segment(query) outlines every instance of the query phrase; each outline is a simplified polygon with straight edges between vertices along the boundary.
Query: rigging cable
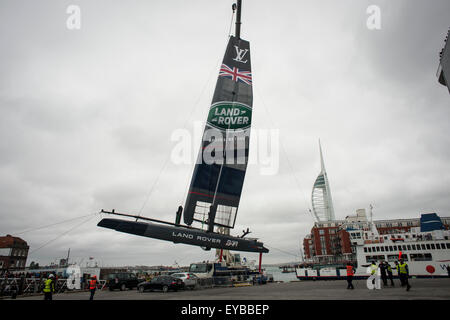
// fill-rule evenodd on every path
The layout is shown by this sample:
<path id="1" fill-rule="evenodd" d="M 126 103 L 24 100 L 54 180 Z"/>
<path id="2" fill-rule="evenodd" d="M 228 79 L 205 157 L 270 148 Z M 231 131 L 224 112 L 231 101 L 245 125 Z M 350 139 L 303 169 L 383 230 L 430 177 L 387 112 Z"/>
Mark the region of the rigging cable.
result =
<path id="1" fill-rule="evenodd" d="M 218 68 L 220 63 L 220 58 L 219 58 L 216 63 L 214 67 L 210 72 L 208 77 L 199 96 L 198 97 L 194 107 L 191 111 L 190 115 L 189 116 L 186 120 L 182 128 L 186 128 L 187 124 L 190 120 L 195 111 L 196 110 L 199 103 L 206 90 L 206 88 L 211 79 L 211 78 Z M 190 185 L 189 175 L 193 171 L 189 170 L 186 178 L 187 184 L 184 192 L 181 199 L 180 203 L 183 203 L 183 199 L 185 199 L 187 195 Z M 204 127 L 206 121 L 202 121 L 203 127 Z M 200 149 L 202 145 L 200 142 Z M 195 167 L 195 162 L 194 164 L 194 169 Z"/>
<path id="2" fill-rule="evenodd" d="M 231 36 L 231 32 L 233 23 L 233 19 L 235 14 L 236 6 L 235 2 L 232 6 L 232 12 L 230 24 L 228 35 L 229 38 Z"/>
<path id="3" fill-rule="evenodd" d="M 189 116 L 186 118 L 182 128 L 186 128 L 187 124 L 196 110 L 201 98 L 203 95 L 214 71 L 218 69 L 220 62 L 220 57 L 216 63 L 215 67 L 210 73 L 196 102 L 190 112 Z M 140 216 L 147 203 L 151 196 L 156 185 L 159 180 L 162 173 L 165 169 L 169 161 L 170 157 L 170 153 L 166 160 L 162 168 L 159 172 L 153 184 L 150 189 L 142 206 L 139 211 L 138 216 Z M 229 30 L 227 38 L 229 38 L 231 34 L 231 31 L 235 14 L 236 6 L 234 3 L 232 7 L 232 12 Z M 183 203 L 183 199 L 185 199 L 187 195 L 190 185 L 189 176 L 188 174 L 186 181 L 188 181 L 185 190 L 179 203 Z M 192 172 L 190 171 L 187 173 L 189 174 Z M 194 165 L 195 168 L 195 162 Z"/>
<path id="4" fill-rule="evenodd" d="M 210 81 L 211 77 L 218 67 L 220 62 L 220 57 L 211 71 L 193 107 L 191 108 L 189 116 L 185 118 L 185 120 L 182 126 L 182 128 L 186 128 L 188 123 L 195 112 L 202 97 L 205 91 L 207 86 Z M 163 166 L 159 172 L 152 186 L 149 191 L 143 204 L 140 210 L 139 211 L 138 216 L 141 215 L 141 214 L 152 194 L 154 189 L 160 178 L 162 173 L 165 169 L 167 165 L 169 162 L 171 155 L 170 151 Z M 188 185 L 185 194 L 186 196 L 189 186 L 189 182 L 188 180 Z M 180 202 L 181 204 L 182 202 L 182 198 Z M 190 170 L 189 173 L 191 173 Z"/>
<path id="5" fill-rule="evenodd" d="M 55 238 L 51 240 L 48 241 L 36 249 L 30 252 L 29 255 L 31 255 L 42 248 L 55 241 L 65 235 L 82 225 L 87 222 L 91 220 L 97 213 L 95 213 L 87 219 L 78 224 L 66 231 L 59 235 Z"/>
<path id="6" fill-rule="evenodd" d="M 57 225 L 72 221 L 76 220 L 93 215 L 92 213 L 88 215 L 85 215 L 74 218 L 69 219 L 55 223 L 35 228 L 27 229 L 23 231 L 12 233 L 17 235 L 26 233 L 42 229 Z M 94 215 L 97 214 L 95 212 Z"/>
<path id="7" fill-rule="evenodd" d="M 265 244 L 265 245 L 271 249 L 274 249 L 286 254 L 289 255 L 297 257 L 301 257 L 300 256 L 299 254 L 294 254 L 290 252 L 285 251 L 281 249 Z"/>
<path id="8" fill-rule="evenodd" d="M 291 162 L 288 156 L 282 140 L 280 137 L 280 145 L 285 157 L 289 168 L 292 173 L 291 176 L 293 177 L 296 184 L 304 198 L 304 200 L 306 204 L 306 208 L 310 209 L 307 199 L 305 196 L 305 193 L 302 188 L 293 169 Z M 274 124 L 272 119 L 274 119 L 270 113 L 264 101 L 257 88 L 255 88 L 255 91 L 259 98 L 267 114 L 269 120 L 273 128 L 275 128 Z"/>

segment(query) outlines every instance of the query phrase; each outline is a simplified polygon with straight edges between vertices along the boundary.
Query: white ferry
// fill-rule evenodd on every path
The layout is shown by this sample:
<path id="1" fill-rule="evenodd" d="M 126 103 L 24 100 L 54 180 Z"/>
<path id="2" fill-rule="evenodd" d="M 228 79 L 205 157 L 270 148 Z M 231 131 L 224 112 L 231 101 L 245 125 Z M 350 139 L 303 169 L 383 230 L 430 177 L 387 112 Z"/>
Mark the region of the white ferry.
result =
<path id="1" fill-rule="evenodd" d="M 428 278 L 449 277 L 449 272 L 447 268 L 450 266 L 450 230 L 445 230 L 439 229 L 424 231 L 428 228 L 416 227 L 405 233 L 379 235 L 375 227 L 370 230 L 348 230 L 356 256 L 356 261 L 354 265 L 356 272 L 354 276 L 355 279 L 362 279 L 368 277 L 367 268 L 373 260 L 378 264 L 382 261 L 388 262 L 392 267 L 394 277 L 398 277 L 394 262 L 399 260 L 400 256 L 408 265 L 410 276 L 420 278 Z M 299 280 L 319 280 L 346 279 L 346 273 L 345 264 L 340 267 L 325 267 L 321 268 L 318 266 L 312 268 L 296 267 L 296 275 Z M 421 221 L 422 224 L 434 222 L 430 220 L 425 222 Z"/>

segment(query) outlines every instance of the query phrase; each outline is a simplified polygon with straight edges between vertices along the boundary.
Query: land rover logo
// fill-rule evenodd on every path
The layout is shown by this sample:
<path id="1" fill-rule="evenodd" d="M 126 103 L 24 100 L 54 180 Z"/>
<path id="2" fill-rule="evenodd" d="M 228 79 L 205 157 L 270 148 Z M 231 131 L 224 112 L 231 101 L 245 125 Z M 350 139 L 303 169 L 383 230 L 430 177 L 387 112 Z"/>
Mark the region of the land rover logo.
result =
<path id="1" fill-rule="evenodd" d="M 208 117 L 207 123 L 212 126 L 218 129 L 225 130 L 229 129 L 232 130 L 240 129 L 241 130 L 249 128 L 251 124 L 251 119 L 252 109 L 248 106 L 244 104 L 235 102 L 219 102 L 212 105 L 209 112 Z"/>

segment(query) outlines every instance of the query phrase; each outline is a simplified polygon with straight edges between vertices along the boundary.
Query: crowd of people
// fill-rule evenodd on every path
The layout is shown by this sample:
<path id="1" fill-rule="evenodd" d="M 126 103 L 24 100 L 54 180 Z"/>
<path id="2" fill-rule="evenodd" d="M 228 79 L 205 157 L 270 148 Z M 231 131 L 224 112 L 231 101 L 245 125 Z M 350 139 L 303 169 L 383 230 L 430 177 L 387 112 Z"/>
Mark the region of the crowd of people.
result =
<path id="1" fill-rule="evenodd" d="M 18 295 L 24 294 L 26 290 L 29 293 L 37 293 L 42 291 L 45 285 L 45 281 L 49 278 L 52 277 L 54 281 L 55 290 L 59 290 L 61 286 L 58 282 L 58 279 L 67 279 L 61 275 L 54 274 L 50 272 L 41 272 L 37 273 L 23 272 L 11 272 L 6 270 L 0 272 L 0 296 L 10 296 L 14 298 Z M 29 283 L 31 278 L 31 284 Z"/>
<path id="2" fill-rule="evenodd" d="M 395 265 L 394 268 L 386 261 L 380 261 L 378 265 L 373 260 L 370 266 L 371 279 L 374 286 L 372 287 L 375 289 L 381 289 L 376 284 L 376 276 L 379 274 L 384 287 L 388 287 L 388 279 L 390 282 L 390 286 L 393 287 L 395 286 L 393 272 L 394 269 L 396 271 L 402 287 L 406 287 L 406 291 L 408 291 L 412 288 L 408 281 L 409 277 L 409 270 L 408 266 L 402 258 L 398 261 L 394 261 Z M 355 270 L 352 264 L 348 262 L 347 267 L 347 289 L 354 289 L 353 283 L 352 283 L 355 272 Z"/>

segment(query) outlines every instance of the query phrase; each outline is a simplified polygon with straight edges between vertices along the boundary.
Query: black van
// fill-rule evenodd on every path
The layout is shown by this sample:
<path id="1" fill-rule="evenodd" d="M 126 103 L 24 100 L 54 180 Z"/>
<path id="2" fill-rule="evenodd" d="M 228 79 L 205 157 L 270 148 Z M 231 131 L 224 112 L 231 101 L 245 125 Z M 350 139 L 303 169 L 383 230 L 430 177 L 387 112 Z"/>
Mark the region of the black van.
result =
<path id="1" fill-rule="evenodd" d="M 120 272 L 122 273 L 117 273 L 109 274 L 107 277 L 107 281 L 106 286 L 112 291 L 115 289 L 119 289 L 122 291 L 126 290 L 127 288 L 131 289 L 136 288 L 139 282 L 139 281 L 134 273 L 130 273 Z"/>

